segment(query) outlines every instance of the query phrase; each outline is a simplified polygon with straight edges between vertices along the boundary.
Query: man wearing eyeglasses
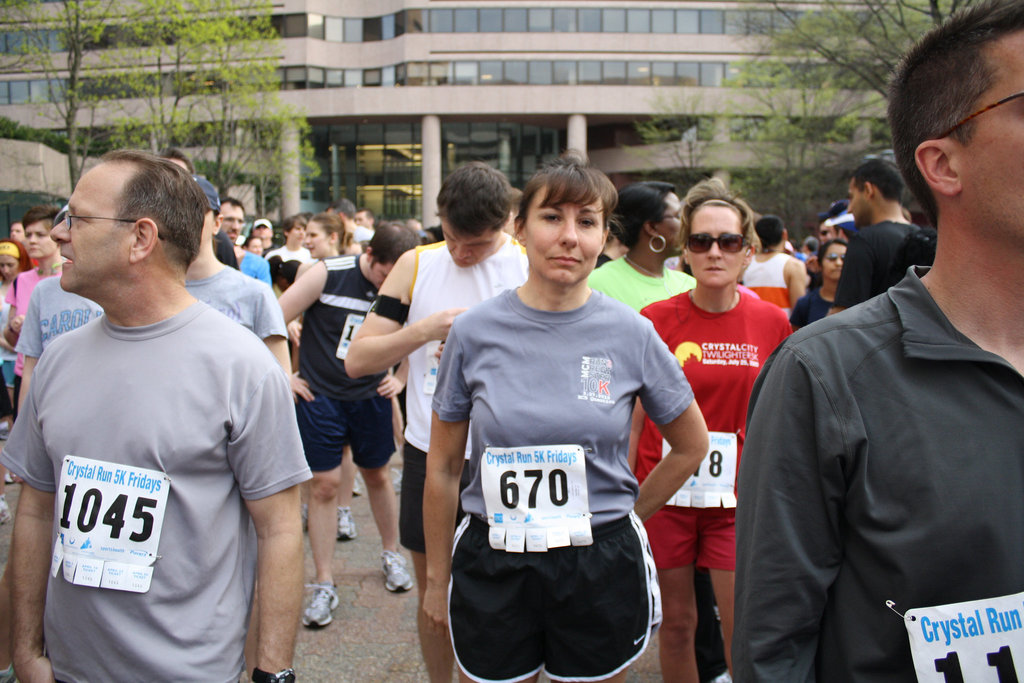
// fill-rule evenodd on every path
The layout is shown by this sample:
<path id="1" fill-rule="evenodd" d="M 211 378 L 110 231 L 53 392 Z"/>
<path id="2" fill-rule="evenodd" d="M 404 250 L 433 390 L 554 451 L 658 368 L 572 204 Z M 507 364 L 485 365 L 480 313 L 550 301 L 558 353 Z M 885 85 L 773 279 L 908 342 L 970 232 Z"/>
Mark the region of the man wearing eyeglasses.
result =
<path id="1" fill-rule="evenodd" d="M 0 459 L 24 480 L 12 544 L 15 672 L 20 680 L 189 680 L 236 681 L 243 670 L 243 645 L 256 576 L 262 584 L 255 680 L 295 680 L 290 668 L 301 597 L 301 527 L 297 484 L 311 477 L 301 450 L 287 378 L 257 337 L 190 295 L 185 287 L 185 271 L 199 249 L 206 199 L 187 171 L 143 152 L 111 152 L 78 182 L 67 210 L 50 232 L 65 260 L 60 286 L 102 305 L 104 316 L 56 339 L 39 359 L 23 410 Z M 235 351 L 226 357 L 219 351 L 227 345 Z"/>
<path id="2" fill-rule="evenodd" d="M 1024 332 L 1019 298 L 1024 281 L 1024 0 L 977 3 L 925 36 L 904 58 L 890 86 L 889 115 L 896 161 L 939 235 L 934 267 L 913 269 L 882 296 L 794 333 L 771 358 L 754 388 L 738 488 L 743 491 L 737 515 L 737 626 L 734 649 L 737 681 L 1009 681 L 1024 669 L 1024 460 Z"/>

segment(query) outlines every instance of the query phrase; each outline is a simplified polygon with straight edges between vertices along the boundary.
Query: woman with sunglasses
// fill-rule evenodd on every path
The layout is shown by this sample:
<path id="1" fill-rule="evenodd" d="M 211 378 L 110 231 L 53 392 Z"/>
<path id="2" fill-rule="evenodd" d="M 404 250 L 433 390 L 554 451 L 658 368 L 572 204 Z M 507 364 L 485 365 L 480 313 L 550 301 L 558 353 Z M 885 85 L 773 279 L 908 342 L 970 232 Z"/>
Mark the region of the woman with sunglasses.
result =
<path id="1" fill-rule="evenodd" d="M 826 316 L 833 305 L 836 291 L 841 274 L 848 243 L 845 239 L 838 238 L 827 241 L 819 247 L 817 254 L 822 282 L 820 287 L 811 290 L 797 301 L 790 316 L 790 322 L 794 331 Z"/>
<path id="2" fill-rule="evenodd" d="M 727 662 L 731 668 L 735 555 L 735 478 L 743 443 L 748 399 L 759 369 L 778 344 L 790 333 L 790 325 L 781 308 L 739 291 L 738 280 L 753 254 L 757 240 L 751 208 L 715 178 L 696 184 L 685 197 L 682 208 L 683 254 L 697 281 L 694 290 L 648 306 L 641 313 L 653 322 L 656 330 L 681 365 L 708 424 L 711 448 L 697 471 L 647 524 L 662 591 L 664 619 L 659 638 L 660 666 L 667 681 L 699 681 L 694 655 L 694 633 L 697 619 L 693 589 L 695 566 L 709 569 L 721 620 Z M 646 419 L 638 444 L 636 473 L 641 482 L 664 457 L 663 439 Z"/>
<path id="3" fill-rule="evenodd" d="M 619 190 L 615 230 L 620 240 L 628 249 L 626 254 L 597 268 L 588 279 L 589 286 L 627 304 L 638 311 L 649 304 L 689 290 L 694 286 L 694 279 L 687 274 L 664 267 L 666 260 L 678 252 L 680 228 L 680 201 L 672 184 L 649 181 L 630 184 Z"/>
<path id="4" fill-rule="evenodd" d="M 456 316 L 444 347 L 435 394 L 423 509 L 428 579 L 422 607 L 433 629 L 449 626 L 463 681 L 535 681 L 543 668 L 551 680 L 619 681 L 647 645 L 658 621 L 658 590 L 641 520 L 659 508 L 704 455 L 707 439 L 703 420 L 676 362 L 649 325 L 625 305 L 589 288 L 587 281 L 602 248 L 617 198 L 609 179 L 571 151 L 541 168 L 524 187 L 514 234 L 527 253 L 529 272 L 526 282 Z M 637 396 L 672 446 L 640 488 L 628 464 L 628 427 Z M 460 498 L 466 514 L 452 542 L 463 466 L 471 476 Z"/>

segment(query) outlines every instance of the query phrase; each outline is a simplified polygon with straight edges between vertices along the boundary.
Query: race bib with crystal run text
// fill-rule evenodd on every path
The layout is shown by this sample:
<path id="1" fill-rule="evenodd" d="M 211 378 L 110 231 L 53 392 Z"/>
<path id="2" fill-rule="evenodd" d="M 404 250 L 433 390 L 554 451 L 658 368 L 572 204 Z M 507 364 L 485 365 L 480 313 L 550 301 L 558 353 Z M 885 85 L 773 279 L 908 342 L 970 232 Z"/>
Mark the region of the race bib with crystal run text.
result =
<path id="1" fill-rule="evenodd" d="M 709 432 L 709 451 L 694 474 L 680 488 L 666 504 L 681 507 L 700 508 L 736 508 L 736 497 L 734 493 L 738 454 L 738 439 L 736 433 Z M 667 441 L 663 441 L 663 457 L 667 456 L 671 449 Z"/>
<path id="2" fill-rule="evenodd" d="M 550 548 L 592 544 L 592 537 L 584 449 L 578 445 L 542 445 L 505 448 L 488 447 L 484 451 L 480 468 L 482 489 L 490 528 L 489 539 L 492 548 L 509 552 L 544 552 Z"/>
<path id="3" fill-rule="evenodd" d="M 58 535 L 53 554 L 51 572 L 54 577 L 62 569 L 65 580 L 80 585 L 142 593 L 149 591 L 171 482 L 163 472 L 68 455 L 64 459 L 57 493 Z"/>

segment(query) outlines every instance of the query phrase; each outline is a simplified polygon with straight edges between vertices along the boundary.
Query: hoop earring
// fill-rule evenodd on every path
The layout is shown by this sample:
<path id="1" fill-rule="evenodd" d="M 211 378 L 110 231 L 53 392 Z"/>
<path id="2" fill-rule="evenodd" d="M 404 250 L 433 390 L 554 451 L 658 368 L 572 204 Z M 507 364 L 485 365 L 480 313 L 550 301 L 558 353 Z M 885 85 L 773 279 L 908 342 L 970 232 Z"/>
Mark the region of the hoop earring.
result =
<path id="1" fill-rule="evenodd" d="M 665 249 L 667 245 L 667 241 L 664 236 L 660 234 L 656 234 L 650 238 L 649 243 L 649 247 L 653 253 L 662 253 Z M 655 239 L 660 239 L 662 244 L 656 249 L 654 245 Z"/>

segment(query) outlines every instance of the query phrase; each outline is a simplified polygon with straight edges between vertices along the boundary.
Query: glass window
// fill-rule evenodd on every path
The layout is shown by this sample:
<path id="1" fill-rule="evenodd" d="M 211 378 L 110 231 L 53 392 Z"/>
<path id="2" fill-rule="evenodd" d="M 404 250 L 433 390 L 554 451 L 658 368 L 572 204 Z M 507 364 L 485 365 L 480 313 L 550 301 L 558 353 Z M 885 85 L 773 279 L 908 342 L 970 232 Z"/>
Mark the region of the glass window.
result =
<path id="1" fill-rule="evenodd" d="M 308 37 L 318 39 L 324 39 L 324 27 L 323 23 L 324 19 L 323 15 L 311 13 L 307 15 L 308 23 Z"/>
<path id="2" fill-rule="evenodd" d="M 307 35 L 306 22 L 306 14 L 293 14 L 291 15 L 286 15 L 284 19 L 284 37 L 304 37 Z"/>
<path id="3" fill-rule="evenodd" d="M 651 11 L 651 33 L 668 34 L 675 32 L 674 25 L 674 12 L 671 10 L 660 10 L 656 9 Z"/>
<path id="4" fill-rule="evenodd" d="M 593 32 L 591 33 L 601 32 L 601 9 L 578 9 L 578 24 L 580 32 Z"/>
<path id="5" fill-rule="evenodd" d="M 541 85 L 550 85 L 553 81 L 552 63 L 549 61 L 531 61 L 529 64 L 529 75 L 528 79 L 530 84 Z"/>
<path id="6" fill-rule="evenodd" d="M 557 32 L 576 32 L 576 9 L 554 9 L 553 22 L 553 29 Z"/>
<path id="7" fill-rule="evenodd" d="M 527 32 L 527 10 L 520 8 L 504 9 L 504 32 Z"/>
<path id="8" fill-rule="evenodd" d="M 9 81 L 10 93 L 10 104 L 17 104 L 27 102 L 29 98 L 29 85 L 27 81 Z"/>
<path id="9" fill-rule="evenodd" d="M 399 18 L 402 19 L 402 28 L 404 33 L 419 33 L 425 30 L 427 18 L 426 10 L 416 9 L 408 9 L 399 15 Z"/>
<path id="10" fill-rule="evenodd" d="M 479 82 L 483 85 L 501 84 L 502 80 L 502 61 L 488 61 L 481 61 L 479 64 Z"/>
<path id="11" fill-rule="evenodd" d="M 363 73 L 361 69 L 345 69 L 345 87 L 361 87 L 362 83 Z"/>
<path id="12" fill-rule="evenodd" d="M 481 9 L 479 12 L 479 28 L 480 32 L 502 32 L 502 10 L 491 8 L 489 9 Z"/>
<path id="13" fill-rule="evenodd" d="M 395 85 L 403 86 L 407 84 L 407 76 L 406 78 L 407 70 L 405 64 L 398 64 L 394 66 L 395 70 Z"/>
<path id="14" fill-rule="evenodd" d="M 326 17 L 324 24 L 324 36 L 325 40 L 335 42 L 343 42 L 343 20 L 338 17 Z"/>
<path id="15" fill-rule="evenodd" d="M 362 38 L 363 42 L 380 41 L 382 38 L 382 22 L 380 17 L 367 17 L 362 20 L 363 24 L 363 33 Z"/>
<path id="16" fill-rule="evenodd" d="M 287 67 L 285 70 L 285 90 L 306 89 L 306 71 L 305 67 Z"/>
<path id="17" fill-rule="evenodd" d="M 724 14 L 722 10 L 700 10 L 700 33 L 705 34 L 720 34 L 724 33 Z"/>
<path id="18" fill-rule="evenodd" d="M 367 69 L 363 70 L 363 85 L 376 87 L 381 85 L 382 81 L 382 71 L 379 67 L 374 69 Z"/>
<path id="19" fill-rule="evenodd" d="M 410 86 L 421 86 L 427 84 L 428 74 L 428 67 L 426 63 L 420 62 L 411 62 L 406 64 L 406 83 Z"/>
<path id="20" fill-rule="evenodd" d="M 6 81 L 0 81 L 0 104 L 10 104 L 10 99 L 9 86 Z"/>
<path id="21" fill-rule="evenodd" d="M 395 14 L 389 14 L 391 15 L 386 15 L 380 18 L 381 26 L 381 40 L 388 40 L 394 38 L 396 35 Z"/>
<path id="22" fill-rule="evenodd" d="M 325 80 L 325 73 L 323 68 L 313 67 L 308 67 L 307 72 L 308 88 L 323 88 Z"/>
<path id="23" fill-rule="evenodd" d="M 724 78 L 724 63 L 700 63 L 700 86 L 716 87 L 721 86 Z"/>
<path id="24" fill-rule="evenodd" d="M 628 68 L 627 73 L 629 85 L 650 85 L 651 81 L 651 67 L 650 62 L 634 62 L 632 61 L 627 64 Z"/>
<path id="25" fill-rule="evenodd" d="M 627 13 L 627 31 L 630 33 L 651 33 L 651 14 L 649 10 L 645 9 L 629 9 Z"/>
<path id="26" fill-rule="evenodd" d="M 453 10 L 449 9 L 432 9 L 430 12 L 430 31 L 433 33 L 449 33 L 453 32 Z"/>
<path id="27" fill-rule="evenodd" d="M 394 87 L 396 80 L 396 71 L 394 65 L 381 68 L 382 76 L 381 85 L 384 87 Z"/>
<path id="28" fill-rule="evenodd" d="M 676 33 L 683 34 L 696 34 L 700 33 L 700 14 L 698 10 L 676 10 Z"/>
<path id="29" fill-rule="evenodd" d="M 344 71 L 337 69 L 331 69 L 326 71 L 326 81 L 325 85 L 330 88 L 343 87 L 344 83 Z"/>
<path id="30" fill-rule="evenodd" d="M 478 66 L 477 62 L 454 62 L 454 84 L 459 85 L 475 85 L 477 82 Z"/>
<path id="31" fill-rule="evenodd" d="M 477 32 L 478 28 L 477 21 L 477 13 L 476 9 L 456 9 L 454 12 L 454 28 L 455 32 Z"/>
<path id="32" fill-rule="evenodd" d="M 444 85 L 450 83 L 452 79 L 452 68 L 450 62 L 431 62 L 429 65 L 428 85 Z"/>
<path id="33" fill-rule="evenodd" d="M 602 9 L 602 19 L 603 23 L 602 28 L 603 32 L 622 33 L 626 31 L 626 11 L 623 9 Z"/>
<path id="34" fill-rule="evenodd" d="M 652 65 L 652 84 L 657 86 L 676 85 L 675 68 L 675 64 L 671 62 L 654 62 Z"/>
<path id="35" fill-rule="evenodd" d="M 693 62 L 681 62 L 676 64 L 676 76 L 678 85 L 695 86 L 699 84 L 700 74 L 700 64 Z"/>
<path id="36" fill-rule="evenodd" d="M 50 101 L 49 82 L 48 80 L 33 80 L 29 82 L 30 100 L 33 102 L 45 102 Z"/>
<path id="37" fill-rule="evenodd" d="M 528 75 L 527 61 L 513 60 L 511 61 L 506 61 L 504 65 L 504 77 L 503 82 L 507 84 L 526 84 Z"/>
<path id="38" fill-rule="evenodd" d="M 601 62 L 597 61 L 580 61 L 578 64 L 578 84 L 600 84 L 602 81 L 601 66 Z"/>
<path id="39" fill-rule="evenodd" d="M 552 10 L 544 8 L 532 8 L 528 10 L 529 32 L 552 32 Z"/>
<path id="40" fill-rule="evenodd" d="M 576 62 L 572 61 L 557 61 L 553 63 L 553 84 L 568 84 L 572 85 L 576 84 Z"/>
<path id="41" fill-rule="evenodd" d="M 627 76 L 626 62 L 622 61 L 607 61 L 603 63 L 603 83 L 609 85 L 621 85 L 626 84 L 626 74 Z"/>
<path id="42" fill-rule="evenodd" d="M 363 20 L 358 18 L 344 18 L 344 42 L 362 42 L 363 36 L 363 28 L 362 24 Z"/>

